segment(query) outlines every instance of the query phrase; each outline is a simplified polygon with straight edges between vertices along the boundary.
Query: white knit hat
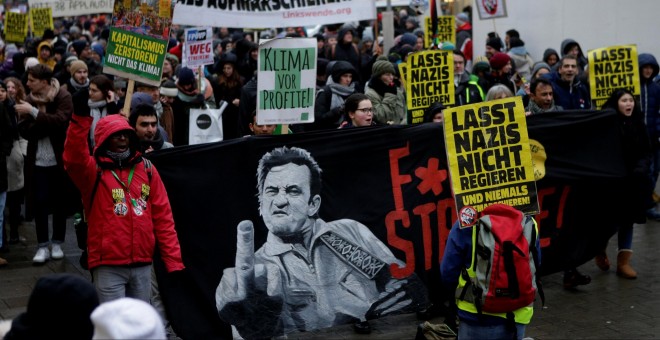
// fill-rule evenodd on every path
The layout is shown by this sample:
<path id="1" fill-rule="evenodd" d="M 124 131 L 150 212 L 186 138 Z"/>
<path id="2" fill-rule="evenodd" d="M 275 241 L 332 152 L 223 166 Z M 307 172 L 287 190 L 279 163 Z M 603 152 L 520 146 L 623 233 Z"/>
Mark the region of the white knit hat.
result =
<path id="1" fill-rule="evenodd" d="M 37 58 L 33 57 L 29 57 L 25 62 L 25 69 L 26 71 L 31 67 L 36 65 L 40 63 L 39 62 Z"/>
<path id="2" fill-rule="evenodd" d="M 93 339 L 167 339 L 162 320 L 155 309 L 149 304 L 141 300 L 130 298 L 123 298 L 104 303 L 98 306 L 91 315 L 91 319 L 95 327 Z"/>

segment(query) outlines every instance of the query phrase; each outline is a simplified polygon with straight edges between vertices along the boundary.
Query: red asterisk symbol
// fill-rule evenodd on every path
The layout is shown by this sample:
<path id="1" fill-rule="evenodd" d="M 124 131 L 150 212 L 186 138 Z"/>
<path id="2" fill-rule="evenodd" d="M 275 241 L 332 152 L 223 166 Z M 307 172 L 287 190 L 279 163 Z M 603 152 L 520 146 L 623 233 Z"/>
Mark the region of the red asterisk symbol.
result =
<path id="1" fill-rule="evenodd" d="M 439 195 L 442 191 L 442 183 L 447 177 L 447 170 L 443 169 L 441 170 L 437 167 L 439 167 L 439 162 L 438 158 L 431 157 L 428 161 L 427 167 L 418 167 L 415 171 L 415 175 L 422 180 L 421 182 L 417 187 L 421 194 L 426 194 L 429 190 L 433 190 L 435 195 Z"/>

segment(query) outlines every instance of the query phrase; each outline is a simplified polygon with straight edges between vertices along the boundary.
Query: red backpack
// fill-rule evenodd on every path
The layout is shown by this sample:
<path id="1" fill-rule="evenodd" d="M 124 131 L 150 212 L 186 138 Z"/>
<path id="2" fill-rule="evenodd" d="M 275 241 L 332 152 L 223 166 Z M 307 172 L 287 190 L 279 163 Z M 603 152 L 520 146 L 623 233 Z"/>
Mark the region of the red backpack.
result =
<path id="1" fill-rule="evenodd" d="M 481 217 L 473 228 L 473 248 L 471 268 L 463 269 L 463 276 L 467 282 L 461 292 L 457 292 L 460 299 L 473 302 L 478 312 L 499 313 L 507 313 L 532 304 L 538 291 L 543 302 L 544 300 L 541 284 L 536 275 L 538 264 L 536 244 L 537 236 L 537 228 L 534 219 L 507 205 L 495 204 L 484 209 Z"/>

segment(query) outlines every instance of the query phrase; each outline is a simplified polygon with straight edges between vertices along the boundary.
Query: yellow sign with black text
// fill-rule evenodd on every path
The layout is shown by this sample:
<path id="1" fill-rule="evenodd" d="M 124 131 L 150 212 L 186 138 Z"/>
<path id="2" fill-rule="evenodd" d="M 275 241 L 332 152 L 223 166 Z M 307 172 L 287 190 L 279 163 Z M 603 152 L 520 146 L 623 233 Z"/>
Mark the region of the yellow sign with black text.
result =
<path id="1" fill-rule="evenodd" d="M 521 97 L 515 97 L 446 109 L 444 123 L 446 149 L 452 187 L 460 217 L 462 209 L 470 209 L 477 214 L 490 205 L 497 203 L 509 205 L 528 214 L 536 214 L 539 210 L 531 151 L 527 130 L 525 111 Z"/>
<path id="2" fill-rule="evenodd" d="M 37 37 L 42 37 L 45 30 L 54 28 L 53 24 L 52 7 L 43 7 L 41 8 L 30 8 L 30 18 L 32 30 L 33 35 Z"/>
<path id="3" fill-rule="evenodd" d="M 450 42 L 455 45 L 456 43 L 456 35 L 455 16 L 439 16 L 438 21 L 437 36 L 438 44 L 442 44 L 444 42 Z M 432 45 L 433 35 L 431 24 L 431 17 L 425 17 L 425 23 L 424 30 L 425 34 L 424 43 L 425 49 Z"/>
<path id="4" fill-rule="evenodd" d="M 637 51 L 636 45 L 622 45 L 620 46 L 613 46 L 590 50 L 588 53 L 590 89 L 592 101 L 596 109 L 600 109 L 614 91 L 618 89 L 627 89 L 636 96 L 640 96 L 641 92 L 639 69 Z"/>
<path id="5" fill-rule="evenodd" d="M 27 36 L 28 30 L 28 13 L 22 13 L 8 12 L 5 16 L 4 31 L 5 41 L 7 42 L 24 43 Z"/>
<path id="6" fill-rule="evenodd" d="M 424 110 L 436 102 L 440 102 L 446 106 L 454 104 L 454 89 L 453 55 L 450 51 L 434 50 L 418 52 L 408 55 L 405 80 L 407 103 L 408 110 Z"/>

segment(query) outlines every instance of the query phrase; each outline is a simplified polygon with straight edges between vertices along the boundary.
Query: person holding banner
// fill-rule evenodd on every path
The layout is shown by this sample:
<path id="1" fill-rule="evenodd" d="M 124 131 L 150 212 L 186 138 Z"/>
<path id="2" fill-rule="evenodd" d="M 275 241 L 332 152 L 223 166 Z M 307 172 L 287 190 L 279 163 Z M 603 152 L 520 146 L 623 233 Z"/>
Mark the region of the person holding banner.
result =
<path id="1" fill-rule="evenodd" d="M 646 212 L 653 204 L 651 197 L 652 187 L 648 176 L 652 157 L 651 150 L 646 128 L 644 124 L 644 117 L 632 93 L 626 89 L 618 89 L 612 93 L 602 108 L 614 109 L 618 114 L 623 148 L 624 161 L 628 174 L 626 179 L 627 183 L 625 187 L 626 192 L 622 194 L 621 209 L 617 213 L 618 233 L 617 276 L 631 280 L 637 278 L 637 273 L 630 264 L 632 252 L 633 227 L 635 223 L 642 224 L 646 223 Z M 609 269 L 609 260 L 604 248 L 595 258 L 597 266 L 604 271 Z"/>

